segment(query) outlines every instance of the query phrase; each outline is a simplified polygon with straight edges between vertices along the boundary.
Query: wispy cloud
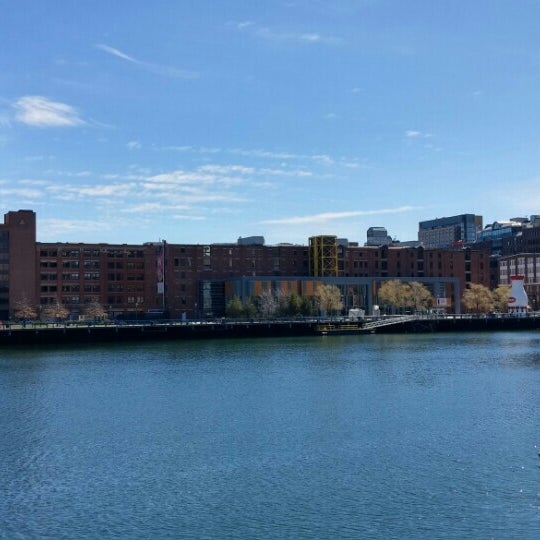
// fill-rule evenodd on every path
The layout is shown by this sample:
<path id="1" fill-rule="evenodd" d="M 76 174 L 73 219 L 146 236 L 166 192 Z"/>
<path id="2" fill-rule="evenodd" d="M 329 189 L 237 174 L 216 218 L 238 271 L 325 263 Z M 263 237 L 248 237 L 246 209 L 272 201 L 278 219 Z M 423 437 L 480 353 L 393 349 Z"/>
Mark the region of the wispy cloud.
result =
<path id="1" fill-rule="evenodd" d="M 414 130 L 406 130 L 404 135 L 408 138 L 423 138 L 423 139 L 432 137 L 432 134 L 430 133 Z"/>
<path id="2" fill-rule="evenodd" d="M 41 191 L 37 189 L 25 188 L 8 188 L 0 187 L 0 197 L 8 199 L 9 198 L 16 198 L 27 201 L 29 200 L 34 201 L 39 201 L 42 195 Z"/>
<path id="3" fill-rule="evenodd" d="M 300 154 L 292 152 L 282 151 L 276 151 L 261 149 L 233 148 L 199 147 L 197 146 L 183 145 L 185 146 L 168 146 L 160 148 L 163 151 L 169 151 L 199 154 L 203 155 L 210 154 L 227 154 L 251 158 L 259 158 L 271 160 L 279 160 L 283 162 L 292 161 L 311 163 L 315 163 L 318 165 L 330 166 L 341 165 L 348 168 L 357 168 L 361 166 L 356 158 L 343 156 L 339 157 L 333 157 L 328 154 Z M 310 175 L 310 171 L 304 171 L 303 175 Z M 298 165 L 302 168 L 302 163 Z"/>
<path id="4" fill-rule="evenodd" d="M 282 31 L 260 25 L 253 21 L 248 20 L 246 21 L 230 21 L 228 24 L 239 31 L 246 32 L 253 36 L 270 41 L 279 42 L 293 42 L 301 44 L 313 44 L 336 45 L 341 44 L 343 39 L 333 36 L 323 35 L 317 32 L 309 31 Z"/>
<path id="5" fill-rule="evenodd" d="M 156 202 L 149 202 L 136 205 L 131 205 L 125 208 L 121 209 L 121 212 L 126 213 L 158 213 L 189 209 L 189 205 L 173 205 Z"/>
<path id="6" fill-rule="evenodd" d="M 15 110 L 15 121 L 28 125 L 39 127 L 71 127 L 86 124 L 75 108 L 67 104 L 54 101 L 42 96 L 23 96 L 11 104 Z"/>
<path id="7" fill-rule="evenodd" d="M 142 146 L 140 142 L 136 141 L 129 141 L 126 145 L 126 148 L 127 146 L 128 150 L 132 150 L 141 149 Z"/>
<path id="8" fill-rule="evenodd" d="M 118 49 L 105 44 L 96 44 L 95 47 L 100 50 L 108 54 L 120 59 L 138 66 L 141 68 L 158 75 L 174 78 L 193 79 L 198 77 L 198 73 L 193 71 L 182 69 L 176 67 L 143 61 L 136 58 Z"/>
<path id="9" fill-rule="evenodd" d="M 47 235 L 50 237 L 61 237 L 66 234 L 79 234 L 86 233 L 90 230 L 98 232 L 107 230 L 111 227 L 101 220 L 87 220 L 65 219 L 46 218 L 41 220 L 40 221 L 40 228 L 47 231 Z"/>
<path id="10" fill-rule="evenodd" d="M 107 53 L 117 57 L 124 60 L 137 64 L 141 64 L 143 63 L 117 49 L 107 45 L 103 44 L 97 44 L 95 47 Z"/>
<path id="11" fill-rule="evenodd" d="M 301 225 L 318 223 L 318 224 L 355 217 L 359 217 L 386 214 L 403 213 L 418 210 L 418 207 L 410 206 L 401 206 L 403 207 L 378 209 L 374 210 L 360 211 L 329 212 L 303 216 L 293 216 L 284 218 L 260 221 L 259 224 L 272 225 Z"/>

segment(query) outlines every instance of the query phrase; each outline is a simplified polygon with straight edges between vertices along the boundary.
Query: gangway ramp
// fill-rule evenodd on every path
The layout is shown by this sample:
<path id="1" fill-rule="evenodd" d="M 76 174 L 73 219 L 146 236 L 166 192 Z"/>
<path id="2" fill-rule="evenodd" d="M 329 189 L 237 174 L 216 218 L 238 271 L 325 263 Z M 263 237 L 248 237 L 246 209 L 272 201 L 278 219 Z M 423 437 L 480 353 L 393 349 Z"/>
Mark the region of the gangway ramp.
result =
<path id="1" fill-rule="evenodd" d="M 374 331 L 379 328 L 384 327 L 401 324 L 406 322 L 415 321 L 420 318 L 416 315 L 406 315 L 404 316 L 386 317 L 367 322 L 362 325 L 362 329 L 365 331 Z"/>

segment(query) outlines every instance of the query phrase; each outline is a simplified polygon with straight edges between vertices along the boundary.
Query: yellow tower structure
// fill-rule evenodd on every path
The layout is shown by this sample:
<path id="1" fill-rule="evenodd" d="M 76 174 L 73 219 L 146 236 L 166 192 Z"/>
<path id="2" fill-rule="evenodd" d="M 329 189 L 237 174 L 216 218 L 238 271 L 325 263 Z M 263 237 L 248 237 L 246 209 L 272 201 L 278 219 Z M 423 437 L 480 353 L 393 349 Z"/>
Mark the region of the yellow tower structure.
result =
<path id="1" fill-rule="evenodd" d="M 317 277 L 338 277 L 338 245 L 336 236 L 326 235 L 309 237 L 309 266 L 310 276 Z"/>

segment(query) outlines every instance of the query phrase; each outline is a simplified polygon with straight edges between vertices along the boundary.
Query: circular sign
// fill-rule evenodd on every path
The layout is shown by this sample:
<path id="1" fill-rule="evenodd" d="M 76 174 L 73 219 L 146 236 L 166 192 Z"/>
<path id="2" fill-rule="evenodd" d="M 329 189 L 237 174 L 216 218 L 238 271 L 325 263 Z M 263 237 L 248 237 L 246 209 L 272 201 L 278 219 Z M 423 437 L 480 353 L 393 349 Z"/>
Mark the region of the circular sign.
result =
<path id="1" fill-rule="evenodd" d="M 516 298 L 511 296 L 508 298 L 508 302 L 509 304 L 514 303 L 516 302 Z"/>

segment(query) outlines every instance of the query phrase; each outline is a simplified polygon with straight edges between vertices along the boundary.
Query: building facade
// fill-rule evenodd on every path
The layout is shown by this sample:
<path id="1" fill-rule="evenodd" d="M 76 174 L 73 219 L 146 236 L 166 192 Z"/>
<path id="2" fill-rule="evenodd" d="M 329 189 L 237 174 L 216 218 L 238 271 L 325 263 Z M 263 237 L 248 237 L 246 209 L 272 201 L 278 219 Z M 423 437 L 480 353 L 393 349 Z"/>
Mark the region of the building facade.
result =
<path id="1" fill-rule="evenodd" d="M 540 253 L 540 216 L 533 215 L 527 225 L 522 227 L 513 235 L 502 238 L 502 255 L 510 255 L 522 253 Z"/>
<path id="2" fill-rule="evenodd" d="M 36 260 L 35 255 L 36 233 L 36 214 L 31 210 L 8 211 L 4 216 L 4 222 L 0 226 L 0 318 L 8 318 L 19 305 L 24 304 L 34 305 L 39 301 L 35 286 L 36 280 Z"/>
<path id="3" fill-rule="evenodd" d="M 521 253 L 514 255 L 507 256 L 499 258 L 499 267 L 500 285 L 511 285 L 511 276 L 523 276 L 524 280 L 523 285 L 529 299 L 530 308 L 534 311 L 540 309 L 540 251 L 536 253 Z"/>
<path id="4" fill-rule="evenodd" d="M 426 249 L 420 246 L 365 246 L 329 235 L 309 238 L 309 245 L 282 244 L 266 246 L 260 236 L 229 244 L 174 244 L 166 242 L 152 242 L 134 245 L 128 244 L 45 243 L 36 241 L 36 216 L 31 210 L 6 213 L 4 224 L 0 226 L 0 306 L 2 318 L 13 317 L 18 301 L 24 300 L 42 310 L 51 305 L 60 304 L 70 312 L 72 318 L 82 317 L 90 304 L 99 303 L 111 317 L 143 318 L 161 315 L 176 319 L 223 316 L 227 302 L 241 289 L 243 299 L 247 293 L 257 298 L 264 290 L 282 290 L 312 297 L 316 287 L 315 283 L 339 281 L 346 308 L 366 308 L 377 302 L 377 284 L 389 279 L 425 282 L 439 302 L 451 311 L 459 311 L 459 297 L 469 282 L 489 285 L 489 254 L 469 248 L 447 249 Z"/>
<path id="5" fill-rule="evenodd" d="M 482 217 L 471 214 L 462 214 L 455 216 L 440 218 L 419 222 L 418 240 L 422 243 L 425 248 L 444 248 L 460 246 L 476 241 L 477 234 L 482 228 Z"/>

